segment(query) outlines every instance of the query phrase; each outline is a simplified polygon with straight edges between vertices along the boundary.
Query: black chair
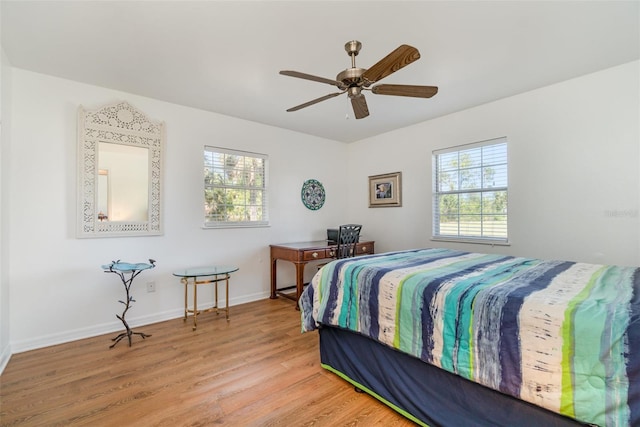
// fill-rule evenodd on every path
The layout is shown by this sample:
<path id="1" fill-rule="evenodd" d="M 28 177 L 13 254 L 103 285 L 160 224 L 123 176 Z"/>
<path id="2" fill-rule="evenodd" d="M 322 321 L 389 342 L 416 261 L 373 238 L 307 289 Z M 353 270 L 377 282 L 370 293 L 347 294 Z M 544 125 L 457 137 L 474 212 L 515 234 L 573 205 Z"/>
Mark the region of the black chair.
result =
<path id="1" fill-rule="evenodd" d="M 359 241 L 359 237 L 362 225 L 352 224 L 346 224 L 339 227 L 337 246 L 335 254 L 335 258 L 338 259 L 354 257 L 356 254 L 356 245 Z"/>
<path id="2" fill-rule="evenodd" d="M 348 224 L 344 225 L 341 225 L 338 230 L 336 251 L 332 254 L 334 259 L 340 259 L 354 257 L 356 254 L 356 246 L 359 240 L 359 237 L 362 226 L 355 224 Z M 328 263 L 327 262 L 317 265 L 318 270 Z"/>

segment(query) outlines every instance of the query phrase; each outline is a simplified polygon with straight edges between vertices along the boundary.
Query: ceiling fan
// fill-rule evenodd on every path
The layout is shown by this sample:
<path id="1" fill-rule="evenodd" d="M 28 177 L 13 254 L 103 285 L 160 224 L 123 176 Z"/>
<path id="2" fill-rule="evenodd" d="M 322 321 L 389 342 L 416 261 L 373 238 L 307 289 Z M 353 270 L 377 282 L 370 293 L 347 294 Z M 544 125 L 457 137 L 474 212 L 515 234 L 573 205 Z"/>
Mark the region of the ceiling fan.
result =
<path id="1" fill-rule="evenodd" d="M 367 117 L 369 113 L 363 90 L 370 90 L 373 94 L 429 98 L 435 95 L 439 91 L 436 86 L 403 85 L 391 84 L 379 84 L 369 88 L 373 84 L 415 61 L 420 58 L 420 53 L 416 48 L 403 44 L 368 69 L 355 67 L 355 58 L 363 45 L 359 41 L 353 40 L 345 44 L 345 50 L 351 58 L 351 67 L 339 73 L 334 80 L 294 71 L 286 70 L 280 71 L 280 74 L 293 77 L 329 84 L 337 87 L 341 91 L 326 95 L 288 109 L 287 112 L 296 111 L 348 92 L 356 119 L 361 119 Z"/>

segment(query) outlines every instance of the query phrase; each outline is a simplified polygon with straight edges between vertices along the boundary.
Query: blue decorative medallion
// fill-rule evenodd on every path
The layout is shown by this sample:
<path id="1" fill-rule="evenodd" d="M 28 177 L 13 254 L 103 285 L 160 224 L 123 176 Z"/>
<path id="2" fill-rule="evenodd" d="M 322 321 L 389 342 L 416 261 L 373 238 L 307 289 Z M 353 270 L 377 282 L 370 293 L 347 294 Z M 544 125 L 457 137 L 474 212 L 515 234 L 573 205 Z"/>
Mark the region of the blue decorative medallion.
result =
<path id="1" fill-rule="evenodd" d="M 310 210 L 317 210 L 321 208 L 324 204 L 325 200 L 325 191 L 323 185 L 318 181 L 314 179 L 310 179 L 305 181 L 302 187 L 301 196 L 303 204 Z"/>

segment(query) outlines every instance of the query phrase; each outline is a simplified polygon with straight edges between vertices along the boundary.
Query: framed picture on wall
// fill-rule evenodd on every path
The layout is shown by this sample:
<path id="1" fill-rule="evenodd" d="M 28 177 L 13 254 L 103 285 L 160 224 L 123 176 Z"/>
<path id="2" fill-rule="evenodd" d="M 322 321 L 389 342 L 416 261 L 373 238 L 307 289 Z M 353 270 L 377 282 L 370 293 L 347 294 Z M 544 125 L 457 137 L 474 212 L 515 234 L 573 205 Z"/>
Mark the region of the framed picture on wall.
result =
<path id="1" fill-rule="evenodd" d="M 402 206 L 401 201 L 401 194 L 402 190 L 401 185 L 401 172 L 396 172 L 379 175 L 369 176 L 369 207 L 398 207 Z"/>

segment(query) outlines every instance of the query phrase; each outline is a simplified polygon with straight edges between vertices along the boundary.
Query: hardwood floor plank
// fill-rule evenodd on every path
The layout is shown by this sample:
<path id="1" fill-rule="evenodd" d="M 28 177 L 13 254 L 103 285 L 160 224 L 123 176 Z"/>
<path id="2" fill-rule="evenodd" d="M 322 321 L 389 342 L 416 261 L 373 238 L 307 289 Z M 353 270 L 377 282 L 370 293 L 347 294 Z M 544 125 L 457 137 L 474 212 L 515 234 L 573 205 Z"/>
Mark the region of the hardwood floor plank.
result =
<path id="1" fill-rule="evenodd" d="M 198 316 L 198 329 L 193 332 L 191 320 L 176 319 L 137 328 L 153 336 L 146 339 L 135 337 L 131 348 L 125 340 L 109 349 L 115 333 L 13 355 L 0 379 L 0 426 L 200 426 L 217 425 L 240 426 L 410 426 L 414 424 L 366 394 L 356 393 L 350 384 L 319 366 L 318 333 L 300 333 L 300 314 L 289 299 L 259 301 L 231 307 L 231 320 L 227 322 L 223 314 L 207 313 Z"/>

